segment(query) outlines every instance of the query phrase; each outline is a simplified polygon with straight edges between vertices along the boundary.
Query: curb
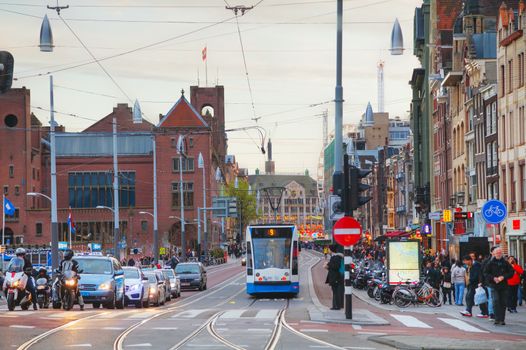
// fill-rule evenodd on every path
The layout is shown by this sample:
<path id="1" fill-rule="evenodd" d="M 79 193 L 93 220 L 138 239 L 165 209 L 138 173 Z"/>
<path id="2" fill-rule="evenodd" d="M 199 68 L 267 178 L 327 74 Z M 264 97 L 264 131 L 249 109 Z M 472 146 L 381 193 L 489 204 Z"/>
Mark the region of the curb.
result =
<path id="1" fill-rule="evenodd" d="M 472 347 L 442 346 L 436 345 L 424 346 L 426 345 L 416 347 L 411 345 L 406 344 L 395 340 L 390 339 L 386 339 L 385 336 L 370 336 L 368 340 L 384 345 L 390 346 L 402 350 L 481 350 L 481 347 Z M 498 349 L 498 347 L 494 347 L 490 348 L 486 348 L 482 350 Z"/>

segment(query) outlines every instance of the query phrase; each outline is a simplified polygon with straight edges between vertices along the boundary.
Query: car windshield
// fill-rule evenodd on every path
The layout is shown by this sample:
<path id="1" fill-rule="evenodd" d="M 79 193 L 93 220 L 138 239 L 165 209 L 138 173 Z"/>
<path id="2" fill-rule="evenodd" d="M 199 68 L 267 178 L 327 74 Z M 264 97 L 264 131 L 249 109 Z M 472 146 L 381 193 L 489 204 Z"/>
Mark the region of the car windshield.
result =
<path id="1" fill-rule="evenodd" d="M 134 269 L 124 269 L 124 275 L 125 279 L 140 279 L 138 270 Z"/>
<path id="2" fill-rule="evenodd" d="M 92 259 L 78 259 L 79 266 L 79 270 L 83 270 L 82 274 L 99 274 L 112 275 L 112 265 L 110 260 L 94 258 Z"/>
<path id="3" fill-rule="evenodd" d="M 14 258 L 12 258 L 7 268 L 7 272 L 16 272 L 14 273 L 22 272 L 23 270 L 24 265 L 24 261 L 22 258 L 16 257 Z"/>
<path id="4" fill-rule="evenodd" d="M 149 282 L 153 283 L 157 283 L 157 280 L 154 274 L 148 274 L 146 275 L 147 277 Z"/>
<path id="5" fill-rule="evenodd" d="M 164 270 L 162 271 L 164 276 L 170 278 L 175 278 L 175 272 L 174 274 L 173 270 Z"/>
<path id="6" fill-rule="evenodd" d="M 181 274 L 199 274 L 200 272 L 199 266 L 196 264 L 178 264 L 176 268 L 176 273 Z"/>

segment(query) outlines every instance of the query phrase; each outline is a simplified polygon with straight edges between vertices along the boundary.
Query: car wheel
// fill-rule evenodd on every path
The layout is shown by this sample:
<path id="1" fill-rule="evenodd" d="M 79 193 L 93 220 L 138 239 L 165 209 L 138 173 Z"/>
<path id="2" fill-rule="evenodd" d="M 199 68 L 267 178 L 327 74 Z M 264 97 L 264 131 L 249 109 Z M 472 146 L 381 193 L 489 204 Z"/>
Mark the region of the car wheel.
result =
<path id="1" fill-rule="evenodd" d="M 125 301 L 124 294 L 123 294 L 120 300 L 115 303 L 117 309 L 124 309 L 124 305 Z"/>
<path id="2" fill-rule="evenodd" d="M 115 293 L 112 299 L 113 300 L 105 304 L 105 307 L 108 309 L 115 309 L 116 299 L 116 295 Z"/>
<path id="3" fill-rule="evenodd" d="M 142 302 L 142 305 L 144 308 L 148 308 L 150 306 L 149 299 L 147 300 Z"/>
<path id="4" fill-rule="evenodd" d="M 95 301 L 92 305 L 94 309 L 96 309 L 100 308 L 100 303 L 96 302 Z"/>
<path id="5" fill-rule="evenodd" d="M 154 306 L 156 306 L 156 307 L 160 305 L 160 294 L 159 292 L 155 303 L 154 302 Z"/>

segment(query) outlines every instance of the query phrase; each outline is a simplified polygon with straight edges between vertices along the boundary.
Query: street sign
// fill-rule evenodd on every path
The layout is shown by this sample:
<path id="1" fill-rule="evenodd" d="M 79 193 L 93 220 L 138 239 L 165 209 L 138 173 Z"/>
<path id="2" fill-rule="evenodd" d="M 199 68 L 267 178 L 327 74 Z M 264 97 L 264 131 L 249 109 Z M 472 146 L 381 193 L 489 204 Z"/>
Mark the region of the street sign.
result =
<path id="1" fill-rule="evenodd" d="M 68 242 L 66 241 L 59 241 L 58 244 L 58 249 L 60 250 L 64 250 L 68 249 Z"/>
<path id="2" fill-rule="evenodd" d="M 481 211 L 484 219 L 487 223 L 494 224 L 498 224 L 504 221 L 507 216 L 507 210 L 506 205 L 502 202 L 498 200 L 493 199 L 486 202 L 483 206 Z"/>
<path id="3" fill-rule="evenodd" d="M 103 250 L 102 249 L 102 244 L 100 243 L 89 243 L 88 246 L 91 252 L 95 252 Z"/>
<path id="4" fill-rule="evenodd" d="M 438 212 L 431 212 L 428 214 L 428 218 L 431 220 L 439 221 L 441 217 L 441 212 L 437 211 Z"/>
<path id="5" fill-rule="evenodd" d="M 446 222 L 451 222 L 452 220 L 452 214 L 451 210 L 443 210 L 443 221 Z"/>
<path id="6" fill-rule="evenodd" d="M 344 216 L 335 223 L 333 230 L 333 236 L 337 243 L 343 246 L 351 246 L 355 244 L 360 240 L 362 232 L 362 228 L 359 222 L 352 217 L 348 216 Z"/>

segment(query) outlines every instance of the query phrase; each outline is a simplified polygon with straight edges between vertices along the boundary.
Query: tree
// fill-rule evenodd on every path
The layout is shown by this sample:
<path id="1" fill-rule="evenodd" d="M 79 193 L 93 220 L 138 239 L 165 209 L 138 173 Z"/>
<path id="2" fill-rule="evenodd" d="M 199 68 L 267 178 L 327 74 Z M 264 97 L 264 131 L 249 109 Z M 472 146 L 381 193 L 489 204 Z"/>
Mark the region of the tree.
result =
<path id="1" fill-rule="evenodd" d="M 235 184 L 232 182 L 228 184 L 225 189 L 226 195 L 237 198 L 238 208 L 238 212 L 237 225 L 239 228 L 239 221 L 241 218 L 242 231 L 244 231 L 245 227 L 253 220 L 257 218 L 256 211 L 256 198 L 254 194 L 249 191 L 249 186 L 248 181 L 239 179 L 238 182 L 238 188 L 235 188 Z M 244 236 L 241 235 L 240 238 Z"/>

